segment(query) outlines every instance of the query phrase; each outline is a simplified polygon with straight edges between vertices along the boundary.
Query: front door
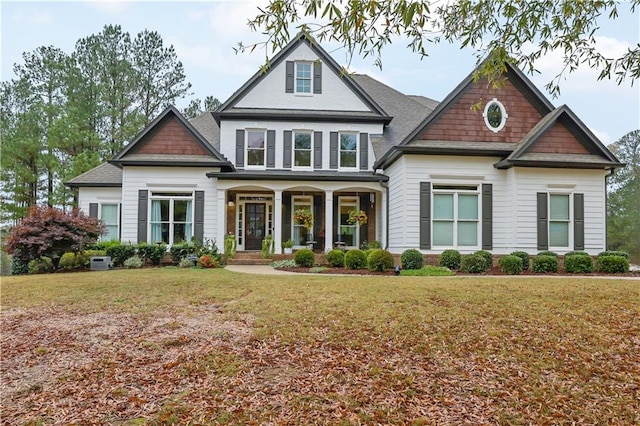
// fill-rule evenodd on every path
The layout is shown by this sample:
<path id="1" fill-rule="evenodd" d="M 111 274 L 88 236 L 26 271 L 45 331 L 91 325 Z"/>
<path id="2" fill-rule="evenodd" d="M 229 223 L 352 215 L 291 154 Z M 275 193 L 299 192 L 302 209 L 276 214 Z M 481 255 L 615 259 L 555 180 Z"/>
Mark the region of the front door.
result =
<path id="1" fill-rule="evenodd" d="M 262 241 L 265 236 L 265 231 L 266 203 L 245 203 L 245 250 L 262 250 Z"/>

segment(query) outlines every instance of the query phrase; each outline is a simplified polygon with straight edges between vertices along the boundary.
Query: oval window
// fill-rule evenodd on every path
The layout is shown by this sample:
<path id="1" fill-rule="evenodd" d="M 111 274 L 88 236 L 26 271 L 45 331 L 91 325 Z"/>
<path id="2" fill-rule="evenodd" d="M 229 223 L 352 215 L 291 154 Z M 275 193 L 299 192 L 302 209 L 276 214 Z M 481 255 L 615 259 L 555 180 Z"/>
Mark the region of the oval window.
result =
<path id="1" fill-rule="evenodd" d="M 503 104 L 494 98 L 494 99 L 487 103 L 485 107 L 483 115 L 485 123 L 490 130 L 494 132 L 498 132 L 503 128 L 506 123 L 508 116 L 504 107 Z"/>

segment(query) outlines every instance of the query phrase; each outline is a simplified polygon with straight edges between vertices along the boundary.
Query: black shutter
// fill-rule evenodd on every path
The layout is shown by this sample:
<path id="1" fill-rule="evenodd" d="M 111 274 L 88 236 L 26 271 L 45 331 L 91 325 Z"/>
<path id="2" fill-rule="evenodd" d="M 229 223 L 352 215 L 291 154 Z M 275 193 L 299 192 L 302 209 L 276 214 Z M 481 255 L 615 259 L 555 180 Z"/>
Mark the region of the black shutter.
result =
<path id="1" fill-rule="evenodd" d="M 360 133 L 360 170 L 368 170 L 368 133 Z"/>
<path id="2" fill-rule="evenodd" d="M 195 191 L 194 222 L 194 237 L 197 244 L 202 244 L 204 239 L 204 191 Z"/>
<path id="3" fill-rule="evenodd" d="M 89 216 L 95 218 L 99 217 L 98 216 L 98 203 L 90 203 L 89 208 Z"/>
<path id="4" fill-rule="evenodd" d="M 285 89 L 286 93 L 293 93 L 294 91 L 294 81 L 295 63 L 292 61 L 287 61 L 286 64 L 286 80 Z"/>
<path id="5" fill-rule="evenodd" d="M 314 64 L 314 69 L 313 92 L 316 94 L 321 94 L 322 92 L 322 63 L 319 61 L 315 61 Z"/>
<path id="6" fill-rule="evenodd" d="M 138 205 L 138 232 L 137 230 L 138 243 L 147 242 L 147 231 L 148 209 L 148 190 L 139 190 Z"/>
<path id="7" fill-rule="evenodd" d="M 365 193 L 364 195 L 360 195 L 359 203 L 360 203 L 359 209 L 363 211 L 368 215 L 369 211 L 368 207 L 369 203 L 369 193 Z M 361 225 L 359 230 L 360 234 L 360 242 L 366 241 L 370 243 L 368 236 L 368 221 L 367 224 Z"/>
<path id="8" fill-rule="evenodd" d="M 275 168 L 275 130 L 267 130 L 267 162 L 266 167 L 271 168 Z"/>
<path id="9" fill-rule="evenodd" d="M 290 194 L 285 193 L 282 197 L 283 206 L 282 211 L 282 230 L 281 234 L 283 243 L 291 238 L 291 208 L 292 198 Z"/>
<path id="10" fill-rule="evenodd" d="M 314 153 L 314 169 L 322 169 L 322 132 L 314 132 L 314 147 L 313 145 Z"/>
<path id="11" fill-rule="evenodd" d="M 244 149 L 245 141 L 244 130 L 238 129 L 236 131 L 236 167 L 244 168 Z"/>
<path id="12" fill-rule="evenodd" d="M 492 184 L 482 184 L 482 250 L 493 250 L 492 240 Z"/>
<path id="13" fill-rule="evenodd" d="M 419 226 L 420 234 L 419 238 L 420 244 L 420 249 L 431 249 L 431 182 L 420 182 L 420 211 Z"/>
<path id="14" fill-rule="evenodd" d="M 584 194 L 580 193 L 575 193 L 574 198 L 574 250 L 584 250 Z"/>
<path id="15" fill-rule="evenodd" d="M 548 198 L 547 193 L 541 192 L 537 194 L 537 250 L 548 250 L 548 206 L 547 208 Z"/>
<path id="16" fill-rule="evenodd" d="M 314 221 L 313 240 L 317 242 L 314 246 L 315 249 L 323 249 L 324 247 L 320 245 L 321 243 L 319 236 L 320 232 L 323 228 L 323 213 L 322 215 L 323 209 L 322 201 L 323 197 L 320 195 L 313 195 L 314 211 Z"/>
<path id="17" fill-rule="evenodd" d="M 330 169 L 338 169 L 338 132 L 330 132 Z"/>
<path id="18" fill-rule="evenodd" d="M 283 137 L 284 141 L 283 158 L 283 168 L 292 168 L 292 131 L 284 131 L 284 135 Z"/>

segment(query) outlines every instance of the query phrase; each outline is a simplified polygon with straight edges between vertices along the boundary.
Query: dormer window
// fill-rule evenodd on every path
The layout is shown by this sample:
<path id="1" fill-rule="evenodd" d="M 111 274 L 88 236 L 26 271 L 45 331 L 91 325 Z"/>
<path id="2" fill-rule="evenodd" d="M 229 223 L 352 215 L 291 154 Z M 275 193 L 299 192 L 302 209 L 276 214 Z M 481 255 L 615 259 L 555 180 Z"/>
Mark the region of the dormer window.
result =
<path id="1" fill-rule="evenodd" d="M 296 89 L 295 92 L 301 94 L 312 94 L 312 62 L 295 62 L 296 72 L 296 80 L 295 85 Z"/>

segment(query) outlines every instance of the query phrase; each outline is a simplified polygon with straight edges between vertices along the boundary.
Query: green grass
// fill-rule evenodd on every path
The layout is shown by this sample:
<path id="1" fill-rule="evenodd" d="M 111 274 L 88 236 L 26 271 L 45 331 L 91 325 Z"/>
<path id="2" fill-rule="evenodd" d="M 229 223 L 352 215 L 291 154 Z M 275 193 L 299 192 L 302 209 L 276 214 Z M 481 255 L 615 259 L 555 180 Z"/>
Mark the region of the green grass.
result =
<path id="1" fill-rule="evenodd" d="M 143 417 L 151 424 L 187 422 L 231 424 L 264 423 L 310 424 L 401 423 L 424 424 L 640 423 L 638 342 L 640 338 L 640 280 L 531 277 L 523 278 L 460 277 L 328 276 L 239 275 L 223 270 L 147 269 L 2 278 L 2 330 L 15 338 L 15 344 L 3 343 L 3 365 L 23 370 L 28 365 L 44 365 L 52 372 L 45 383 L 27 383 L 21 391 L 8 392 L 3 410 L 10 423 L 87 422 L 138 424 Z M 81 361 L 56 370 L 60 359 L 83 355 Z"/>

